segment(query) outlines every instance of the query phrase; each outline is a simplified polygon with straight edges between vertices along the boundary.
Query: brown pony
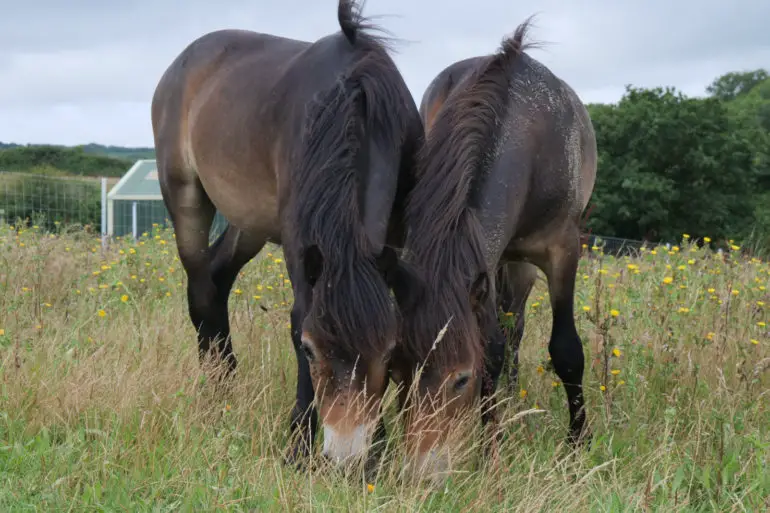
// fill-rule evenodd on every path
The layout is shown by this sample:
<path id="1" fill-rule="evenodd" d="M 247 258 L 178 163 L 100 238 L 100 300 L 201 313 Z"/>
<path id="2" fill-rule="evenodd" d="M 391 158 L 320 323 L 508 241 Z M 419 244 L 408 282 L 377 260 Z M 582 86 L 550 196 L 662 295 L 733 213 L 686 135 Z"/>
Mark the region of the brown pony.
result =
<path id="1" fill-rule="evenodd" d="M 242 30 L 217 30 L 194 41 L 174 60 L 159 82 L 152 101 L 152 118 L 161 190 L 175 230 L 178 252 L 188 278 L 189 315 L 197 330 L 200 358 L 217 357 L 232 372 L 236 366 L 228 319 L 227 297 L 240 269 L 269 241 L 282 245 L 295 300 L 291 314 L 291 335 L 297 359 L 298 381 L 290 425 L 295 437 L 288 461 L 307 455 L 316 431 L 317 415 L 313 400 L 318 400 L 325 430 L 323 453 L 335 460 L 361 455 L 368 449 L 377 428 L 374 421 L 388 383 L 387 364 L 397 336 L 397 311 L 389 293 L 392 288 L 403 305 L 399 284 L 407 278 L 391 245 L 401 247 L 400 218 L 415 151 L 422 141 L 423 128 L 417 107 L 382 38 L 375 36 L 354 0 L 339 0 L 338 17 L 341 30 L 312 43 Z M 226 230 L 209 248 L 208 235 L 216 209 L 230 222 Z"/>
<path id="2" fill-rule="evenodd" d="M 415 384 L 413 396 L 402 392 L 402 407 L 407 407 L 406 432 L 409 449 L 416 452 L 416 464 L 434 475 L 447 467 L 448 431 L 479 397 L 486 400 L 494 393 L 504 360 L 506 340 L 497 317 L 496 307 L 516 313 L 518 327 L 512 350 L 516 355 L 523 330 L 524 306 L 540 267 L 547 277 L 554 317 L 549 348 L 555 370 L 565 386 L 570 412 L 570 440 L 578 440 L 584 426 L 582 382 L 584 357 L 573 317 L 574 283 L 580 253 L 579 221 L 592 193 L 597 162 L 595 137 L 589 115 L 573 89 L 524 52 L 523 40 L 530 20 L 526 20 L 496 54 L 471 58 L 451 64 L 433 80 L 423 97 L 420 110 L 426 129 L 426 142 L 417 159 L 415 186 L 408 197 L 406 212 L 407 235 L 403 258 L 421 272 L 427 285 L 421 302 L 404 312 L 399 357 L 393 357 L 392 375 L 406 390 Z M 481 415 L 484 423 L 495 418 L 493 407 Z M 415 368 L 423 366 L 417 384 Z"/>

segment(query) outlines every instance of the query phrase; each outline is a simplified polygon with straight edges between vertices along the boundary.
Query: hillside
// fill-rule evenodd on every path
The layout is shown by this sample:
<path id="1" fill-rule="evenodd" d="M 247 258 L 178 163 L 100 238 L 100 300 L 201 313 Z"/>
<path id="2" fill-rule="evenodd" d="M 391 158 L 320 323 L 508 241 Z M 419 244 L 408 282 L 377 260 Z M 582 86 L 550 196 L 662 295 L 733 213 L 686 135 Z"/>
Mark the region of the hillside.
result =
<path id="1" fill-rule="evenodd" d="M 126 171 L 136 160 L 155 157 L 153 148 L 132 148 L 91 144 L 80 146 L 70 147 L 59 145 L 22 145 L 0 142 L 0 171 L 25 172 L 29 173 L 88 176 L 122 176 Z"/>

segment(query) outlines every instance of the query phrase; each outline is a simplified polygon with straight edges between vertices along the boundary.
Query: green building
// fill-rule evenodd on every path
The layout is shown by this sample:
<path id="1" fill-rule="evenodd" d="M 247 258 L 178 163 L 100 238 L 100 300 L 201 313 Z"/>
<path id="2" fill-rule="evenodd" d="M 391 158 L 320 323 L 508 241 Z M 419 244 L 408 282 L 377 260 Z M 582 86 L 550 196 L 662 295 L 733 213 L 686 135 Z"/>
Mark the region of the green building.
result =
<path id="1" fill-rule="evenodd" d="M 132 235 L 136 238 L 145 232 L 150 232 L 154 223 L 170 226 L 170 219 L 161 194 L 159 183 L 156 163 L 155 159 L 143 159 L 136 162 L 111 189 L 107 195 L 107 234 L 112 237 L 120 237 Z M 211 231 L 210 241 L 214 240 L 224 229 L 227 223 L 223 216 L 217 211 Z"/>

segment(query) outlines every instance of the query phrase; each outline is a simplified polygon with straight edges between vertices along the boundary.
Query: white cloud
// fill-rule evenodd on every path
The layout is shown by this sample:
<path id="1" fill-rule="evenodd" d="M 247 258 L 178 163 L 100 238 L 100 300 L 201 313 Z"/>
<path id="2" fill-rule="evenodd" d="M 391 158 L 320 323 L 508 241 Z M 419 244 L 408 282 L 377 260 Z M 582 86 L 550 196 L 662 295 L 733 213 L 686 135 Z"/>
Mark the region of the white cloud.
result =
<path id="1" fill-rule="evenodd" d="M 185 46 L 203 33 L 222 28 L 246 28 L 310 41 L 336 30 L 336 0 L 230 0 L 220 3 L 201 0 L 139 0 L 120 2 L 93 0 L 28 0 L 3 11 L 0 27 L 0 141 L 76 144 L 90 142 L 127 145 L 152 145 L 149 104 L 155 85 L 166 67 Z M 434 75 L 455 60 L 495 50 L 502 37 L 532 13 L 538 14 L 532 36 L 549 44 L 530 53 L 571 84 L 586 102 L 615 101 L 622 95 L 626 84 L 648 87 L 672 85 L 691 95 L 702 94 L 707 84 L 717 76 L 729 71 L 767 67 L 770 62 L 770 34 L 764 25 L 770 17 L 770 3 L 745 0 L 730 2 L 707 0 L 652 0 L 634 3 L 611 0 L 585 0 L 581 2 L 486 0 L 369 0 L 364 13 L 377 16 L 375 20 L 401 40 L 394 57 L 417 101 Z"/>

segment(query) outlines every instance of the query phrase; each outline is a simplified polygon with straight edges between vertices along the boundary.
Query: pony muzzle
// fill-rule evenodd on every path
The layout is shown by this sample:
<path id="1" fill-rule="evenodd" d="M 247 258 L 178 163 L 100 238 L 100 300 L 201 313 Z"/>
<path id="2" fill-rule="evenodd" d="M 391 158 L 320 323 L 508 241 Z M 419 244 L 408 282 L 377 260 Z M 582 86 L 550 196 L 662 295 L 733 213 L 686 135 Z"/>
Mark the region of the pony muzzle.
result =
<path id="1" fill-rule="evenodd" d="M 323 442 L 322 455 L 334 463 L 339 464 L 347 463 L 362 460 L 366 457 L 374 432 L 373 425 L 367 424 L 361 424 L 348 429 L 342 430 L 337 427 L 325 423 L 323 426 Z"/>

